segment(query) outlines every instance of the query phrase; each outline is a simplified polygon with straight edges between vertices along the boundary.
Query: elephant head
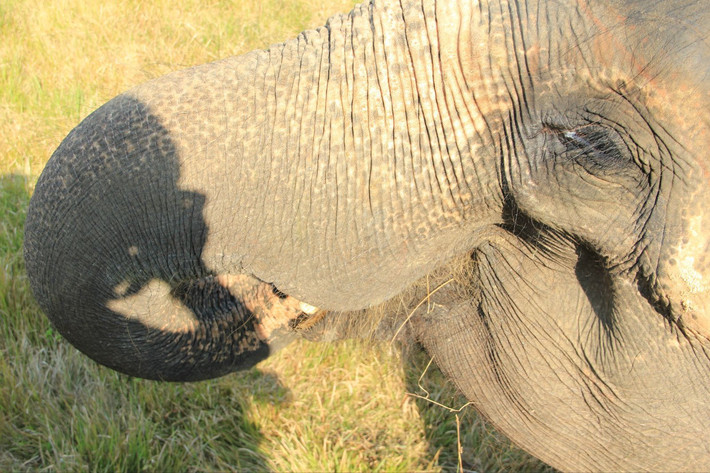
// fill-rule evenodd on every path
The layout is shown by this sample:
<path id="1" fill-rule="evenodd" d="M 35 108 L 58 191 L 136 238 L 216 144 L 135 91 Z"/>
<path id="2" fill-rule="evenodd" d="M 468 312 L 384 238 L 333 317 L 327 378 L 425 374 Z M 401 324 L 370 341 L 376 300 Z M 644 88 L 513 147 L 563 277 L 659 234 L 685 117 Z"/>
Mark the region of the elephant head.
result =
<path id="1" fill-rule="evenodd" d="M 510 1 L 373 0 L 317 29 L 265 50 L 170 74 L 129 91 L 107 103 L 81 123 L 56 150 L 38 182 L 27 217 L 25 255 L 32 288 L 44 311 L 67 339 L 98 362 L 136 376 L 184 381 L 218 376 L 253 364 L 296 336 L 302 321 L 328 327 L 343 319 L 355 325 L 374 316 L 367 308 L 402 307 L 382 316 L 385 323 L 407 313 L 407 333 L 422 344 L 478 410 L 519 445 L 550 464 L 565 470 L 700 470 L 710 466 L 710 94 L 710 3 L 704 0 L 544 0 Z"/>

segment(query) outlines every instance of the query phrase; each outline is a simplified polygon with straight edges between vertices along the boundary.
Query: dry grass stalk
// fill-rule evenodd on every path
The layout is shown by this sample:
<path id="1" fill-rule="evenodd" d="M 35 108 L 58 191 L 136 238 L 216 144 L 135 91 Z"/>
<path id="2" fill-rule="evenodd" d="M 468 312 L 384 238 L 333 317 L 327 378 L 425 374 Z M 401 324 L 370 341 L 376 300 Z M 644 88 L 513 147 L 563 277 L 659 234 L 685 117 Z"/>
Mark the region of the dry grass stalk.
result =
<path id="1" fill-rule="evenodd" d="M 404 321 L 397 330 L 391 340 L 391 343 L 394 344 L 395 340 L 414 314 L 425 302 L 428 304 L 431 296 L 450 283 L 455 280 L 452 278 L 437 286 L 433 291 L 428 291 L 427 296 L 420 301 L 409 313 Z M 427 313 L 430 309 L 428 306 Z"/>
<path id="2" fill-rule="evenodd" d="M 472 404 L 470 401 L 458 408 L 453 408 L 433 400 L 430 393 L 422 384 L 422 380 L 426 374 L 434 360 L 432 356 L 419 378 L 417 383 L 420 390 L 421 390 L 427 394 L 424 396 L 414 393 L 407 393 L 408 396 L 423 400 L 448 411 L 455 414 L 456 425 L 457 429 L 457 444 L 458 466 L 458 471 L 463 473 L 463 463 L 462 458 L 463 448 L 461 442 L 461 431 L 459 413 Z M 439 288 L 446 284 L 444 282 Z"/>

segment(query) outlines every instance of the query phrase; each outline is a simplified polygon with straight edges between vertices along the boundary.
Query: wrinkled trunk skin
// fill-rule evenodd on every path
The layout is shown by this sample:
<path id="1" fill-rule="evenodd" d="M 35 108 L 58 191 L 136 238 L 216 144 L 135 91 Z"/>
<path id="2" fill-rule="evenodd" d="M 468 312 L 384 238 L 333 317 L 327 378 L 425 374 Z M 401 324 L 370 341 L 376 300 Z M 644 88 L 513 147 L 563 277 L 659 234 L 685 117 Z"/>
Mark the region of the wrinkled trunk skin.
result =
<path id="1" fill-rule="evenodd" d="M 246 55 L 170 74 L 131 90 L 103 106 L 73 130 L 51 158 L 36 187 L 26 225 L 26 259 L 32 287 L 43 309 L 66 337 L 97 361 L 133 375 L 164 379 L 202 379 L 252 364 L 289 339 L 287 322 L 298 318 L 298 300 L 329 310 L 358 310 L 386 300 L 471 243 L 465 220 L 493 194 L 485 186 L 496 187 L 494 166 L 473 168 L 469 137 L 472 124 L 457 86 L 457 58 L 440 59 L 441 41 L 456 41 L 456 31 L 441 28 L 459 24 L 458 13 L 431 2 L 399 4 L 380 2 L 358 7 L 348 16 L 333 17 L 324 28 L 303 33 L 297 39 Z M 264 330 L 248 302 L 270 285 L 290 298 L 260 304 L 285 312 L 279 331 Z M 233 274 L 249 278 L 249 290 L 224 284 Z"/>

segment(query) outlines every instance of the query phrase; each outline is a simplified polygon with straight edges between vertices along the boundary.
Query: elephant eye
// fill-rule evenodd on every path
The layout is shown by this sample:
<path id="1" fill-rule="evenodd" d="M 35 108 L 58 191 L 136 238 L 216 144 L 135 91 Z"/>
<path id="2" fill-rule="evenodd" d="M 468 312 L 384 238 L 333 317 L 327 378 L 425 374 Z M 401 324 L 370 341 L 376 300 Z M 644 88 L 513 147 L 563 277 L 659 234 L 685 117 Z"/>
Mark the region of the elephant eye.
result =
<path id="1" fill-rule="evenodd" d="M 626 166 L 629 162 L 613 137 L 615 133 L 600 126 L 589 125 L 569 130 L 559 130 L 556 135 L 563 148 L 562 156 L 581 165 L 590 172 L 607 170 L 616 171 Z"/>

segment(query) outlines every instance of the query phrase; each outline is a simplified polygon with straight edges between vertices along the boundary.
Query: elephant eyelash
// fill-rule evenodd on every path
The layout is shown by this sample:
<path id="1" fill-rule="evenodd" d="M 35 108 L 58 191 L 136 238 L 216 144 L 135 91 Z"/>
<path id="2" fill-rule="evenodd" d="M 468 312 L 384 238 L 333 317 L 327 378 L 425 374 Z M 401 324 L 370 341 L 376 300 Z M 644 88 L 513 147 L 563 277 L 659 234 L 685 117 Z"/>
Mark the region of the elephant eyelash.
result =
<path id="1" fill-rule="evenodd" d="M 553 134 L 564 148 L 560 155 L 582 166 L 589 171 L 618 171 L 626 167 L 629 163 L 613 135 L 614 132 L 596 124 L 591 124 L 569 129 L 563 129 L 546 126 L 546 133 Z"/>

